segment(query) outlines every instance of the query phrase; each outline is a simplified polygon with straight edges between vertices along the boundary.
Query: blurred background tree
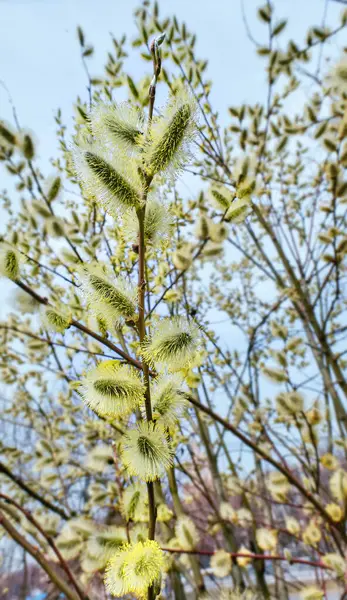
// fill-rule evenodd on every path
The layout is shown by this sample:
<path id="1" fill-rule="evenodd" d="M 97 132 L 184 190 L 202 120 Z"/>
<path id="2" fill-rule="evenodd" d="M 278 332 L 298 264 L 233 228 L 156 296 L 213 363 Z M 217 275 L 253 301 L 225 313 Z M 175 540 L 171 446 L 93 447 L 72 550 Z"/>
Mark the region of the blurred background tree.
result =
<path id="1" fill-rule="evenodd" d="M 297 592 L 306 600 L 332 597 L 331 585 L 344 598 L 345 580 L 347 471 L 346 466 L 346 307 L 345 280 L 347 180 L 347 53 L 343 46 L 347 17 L 345 9 L 333 28 L 312 26 L 304 39 L 287 39 L 285 14 L 268 2 L 256 10 L 264 34 L 253 42 L 267 80 L 266 102 L 229 107 L 225 126 L 211 102 L 212 83 L 207 76 L 207 61 L 196 55 L 196 31 L 174 17 L 162 18 L 158 4 L 144 3 L 136 12 L 137 37 L 113 39 L 104 72 L 96 79 L 89 74 L 88 62 L 94 50 L 80 27 L 77 36 L 89 89 L 74 105 L 74 130 L 68 133 L 59 109 L 56 116 L 59 153 L 52 161 L 53 173 L 43 172 L 37 159 L 35 134 L 23 128 L 14 108 L 13 122 L 0 122 L 1 165 L 12 178 L 17 193 L 1 193 L 6 224 L 1 249 L 1 272 L 11 279 L 11 306 L 1 326 L 3 399 L 0 516 L 3 556 L 1 587 L 4 598 L 25 598 L 38 589 L 52 598 L 109 598 L 103 582 L 105 565 L 125 542 L 145 541 L 152 512 L 145 486 L 127 473 L 124 463 L 124 433 L 134 422 L 134 414 L 104 415 L 86 393 L 88 409 L 81 398 L 81 379 L 86 387 L 100 361 L 115 360 L 141 373 L 145 362 L 138 343 L 139 323 L 131 317 L 110 322 L 107 303 L 101 304 L 95 294 L 83 295 L 83 274 L 88 265 L 107 266 L 112 277 L 137 284 L 141 251 L 134 213 L 115 216 L 103 193 L 77 178 L 71 143 L 81 147 L 90 137 L 90 110 L 101 103 L 116 104 L 126 99 L 149 119 L 153 97 L 152 62 L 159 67 L 152 41 L 167 32 L 161 47 L 160 98 L 179 98 L 183 84 L 197 108 L 197 131 L 178 180 L 165 173 L 155 179 L 156 202 L 148 200 L 147 215 L 144 306 L 147 328 L 165 317 L 185 319 L 201 341 L 196 357 L 178 368 L 183 387 L 175 379 L 170 401 L 154 404 L 152 419 L 164 421 L 175 448 L 174 466 L 152 485 L 157 516 L 156 535 L 166 558 L 160 590 L 149 586 L 148 598 L 293 598 Z M 141 54 L 144 77 L 138 81 L 128 74 L 125 60 L 129 52 Z M 194 178 L 195 193 L 189 196 L 180 182 L 186 177 Z M 167 110 L 156 100 L 153 116 L 155 124 Z"/>

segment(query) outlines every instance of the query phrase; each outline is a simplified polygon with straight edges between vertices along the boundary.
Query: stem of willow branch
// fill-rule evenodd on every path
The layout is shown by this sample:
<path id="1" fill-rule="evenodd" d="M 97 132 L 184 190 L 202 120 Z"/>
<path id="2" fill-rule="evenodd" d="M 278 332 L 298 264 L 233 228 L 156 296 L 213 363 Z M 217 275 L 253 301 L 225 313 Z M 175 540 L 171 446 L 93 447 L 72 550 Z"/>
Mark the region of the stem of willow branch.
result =
<path id="1" fill-rule="evenodd" d="M 139 227 L 139 236 L 138 283 L 138 327 L 140 342 L 143 342 L 146 334 L 145 321 L 145 296 L 147 284 L 146 279 L 145 215 L 146 211 L 146 204 L 148 192 L 152 179 L 151 175 L 145 175 L 145 188 L 142 198 L 142 207 L 137 210 L 137 215 Z M 149 135 L 153 114 L 157 80 L 161 70 L 161 62 L 159 46 L 162 42 L 165 35 L 153 40 L 150 48 L 153 60 L 153 78 L 149 90 L 149 105 L 147 135 Z M 149 523 L 148 536 L 150 540 L 155 540 L 156 514 L 156 508 L 153 482 L 147 482 L 148 501 L 149 511 Z M 145 409 L 147 422 L 152 422 L 152 411 L 150 391 L 150 370 L 148 364 L 143 360 L 142 365 L 143 377 L 145 385 Z M 155 593 L 153 585 L 148 588 L 148 600 L 155 600 Z"/>
<path id="2" fill-rule="evenodd" d="M 144 230 L 145 208 L 145 202 L 143 207 L 137 211 L 137 215 L 139 224 L 139 251 L 138 284 L 138 296 L 139 312 L 138 327 L 140 342 L 143 342 L 146 334 L 145 323 L 145 292 L 146 288 L 145 267 L 145 234 Z M 147 482 L 149 513 L 149 525 L 148 536 L 150 540 L 155 540 L 156 511 L 154 489 L 154 482 Z M 152 422 L 152 412 L 150 392 L 150 381 L 149 366 L 144 360 L 142 363 L 143 376 L 145 385 L 145 402 L 146 418 L 148 422 Z M 148 590 L 148 600 L 154 600 L 154 589 L 152 585 Z M 147 198 L 145 196 L 144 203 Z"/>
<path id="3" fill-rule="evenodd" d="M 139 312 L 138 327 L 140 342 L 143 343 L 146 334 L 145 325 L 145 292 L 146 288 L 145 267 L 145 236 L 144 232 L 145 204 L 137 213 L 139 225 L 139 246 L 138 281 L 138 294 Z M 156 510 L 155 506 L 154 487 L 153 482 L 147 482 L 148 497 L 149 505 L 149 539 L 155 539 Z M 143 375 L 145 386 L 145 402 L 146 418 L 148 422 L 152 422 L 152 411 L 150 393 L 150 377 L 148 364 L 143 360 Z"/>
<path id="4" fill-rule="evenodd" d="M 161 58 L 160 54 L 158 41 L 160 40 L 160 45 L 164 39 L 165 35 L 164 34 L 158 38 L 154 39 L 151 44 L 150 49 L 153 61 L 153 78 L 150 85 L 149 92 L 149 100 L 148 123 L 148 131 L 150 128 L 153 116 L 154 105 L 156 92 L 156 84 L 161 71 Z"/>

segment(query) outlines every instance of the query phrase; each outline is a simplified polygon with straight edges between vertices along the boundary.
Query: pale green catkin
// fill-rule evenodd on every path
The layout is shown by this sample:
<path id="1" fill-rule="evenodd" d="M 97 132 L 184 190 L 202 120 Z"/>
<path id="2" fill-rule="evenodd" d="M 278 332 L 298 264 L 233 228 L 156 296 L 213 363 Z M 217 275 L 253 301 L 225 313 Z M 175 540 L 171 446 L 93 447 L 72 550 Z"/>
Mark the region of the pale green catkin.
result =
<path id="1" fill-rule="evenodd" d="M 116 118 L 115 115 L 109 115 L 104 119 L 105 126 L 108 130 L 112 136 L 114 136 L 115 140 L 119 140 L 125 144 L 130 146 L 136 146 L 143 133 L 137 128 L 128 123 L 126 123 L 121 120 Z"/>
<path id="2" fill-rule="evenodd" d="M 156 173 L 165 170 L 175 158 L 176 153 L 179 151 L 181 145 L 184 140 L 187 130 L 191 124 L 192 112 L 192 108 L 189 101 L 178 108 L 174 114 L 164 133 L 155 146 L 154 146 L 150 155 L 150 167 L 153 173 Z"/>
<path id="3" fill-rule="evenodd" d="M 90 285 L 96 294 L 99 295 L 101 301 L 106 303 L 118 313 L 127 318 L 131 318 L 135 316 L 136 310 L 136 305 L 123 293 L 111 284 L 96 275 L 92 274 L 88 277 Z"/>
<path id="4" fill-rule="evenodd" d="M 121 204 L 127 207 L 139 206 L 139 197 L 137 192 L 122 175 L 118 172 L 105 160 L 92 152 L 88 151 L 84 153 L 84 158 L 88 167 L 102 185 L 106 187 L 109 192 L 116 197 Z"/>

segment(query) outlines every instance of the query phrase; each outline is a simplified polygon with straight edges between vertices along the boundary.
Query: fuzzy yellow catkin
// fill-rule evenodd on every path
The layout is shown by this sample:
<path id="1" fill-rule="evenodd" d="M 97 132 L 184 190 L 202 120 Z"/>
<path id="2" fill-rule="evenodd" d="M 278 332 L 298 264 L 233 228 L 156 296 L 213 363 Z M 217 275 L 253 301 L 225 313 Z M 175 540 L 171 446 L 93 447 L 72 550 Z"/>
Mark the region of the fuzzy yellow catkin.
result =
<path id="1" fill-rule="evenodd" d="M 175 268 L 182 271 L 188 269 L 191 265 L 193 261 L 193 249 L 190 243 L 181 243 L 177 248 L 173 255 L 172 260 Z"/>
<path id="2" fill-rule="evenodd" d="M 213 223 L 213 221 L 210 225 L 209 230 L 209 234 L 212 241 L 216 243 L 220 243 L 224 241 L 227 237 L 229 232 L 229 229 L 226 223 Z"/>
<path id="3" fill-rule="evenodd" d="M 94 265 L 84 265 L 78 268 L 78 272 L 82 283 L 82 292 L 87 301 L 90 305 L 94 314 L 103 318 L 110 327 L 120 323 L 125 320 L 137 320 L 137 288 L 126 281 L 123 277 L 119 276 L 115 278 L 111 273 L 109 269 L 105 269 L 100 265 Z"/>
<path id="4" fill-rule="evenodd" d="M 164 298 L 166 302 L 170 303 L 174 303 L 179 301 L 182 297 L 182 292 L 179 290 L 171 290 L 173 289 L 166 291 Z"/>
<path id="5" fill-rule="evenodd" d="M 333 503 L 330 503 L 326 505 L 325 509 L 326 511 L 334 522 L 339 522 L 342 520 L 343 516 L 343 511 L 341 507 L 337 504 Z"/>
<path id="6" fill-rule="evenodd" d="M 122 365 L 117 361 L 109 360 L 101 363 L 96 367 L 87 373 L 81 382 L 80 392 L 86 404 L 98 414 L 102 416 L 108 416 L 115 417 L 118 415 L 125 415 L 130 413 L 138 407 L 143 400 L 145 388 L 140 376 L 136 369 L 128 365 Z"/>
<path id="7" fill-rule="evenodd" d="M 87 151 L 84 156 L 87 165 L 98 181 L 99 180 L 123 205 L 132 207 L 137 206 L 139 202 L 139 198 L 137 192 L 131 186 L 122 174 L 115 169 L 104 159 L 93 152 Z"/>
<path id="8" fill-rule="evenodd" d="M 345 573 L 346 569 L 346 563 L 345 558 L 336 553 L 327 553 L 329 554 L 325 554 L 322 558 L 322 562 L 333 569 L 339 577 L 343 577 Z"/>
<path id="9" fill-rule="evenodd" d="M 193 389 L 198 388 L 201 382 L 201 375 L 191 370 L 189 370 L 185 373 L 184 377 L 185 381 L 188 386 L 188 387 Z"/>
<path id="10" fill-rule="evenodd" d="M 34 158 L 35 152 L 35 147 L 32 135 L 28 132 L 22 132 L 19 138 L 19 142 L 20 148 L 25 158 L 30 161 Z"/>
<path id="11" fill-rule="evenodd" d="M 159 367 L 165 366 L 168 371 L 175 372 L 192 364 L 201 346 L 201 338 L 199 328 L 193 323 L 188 321 L 182 317 L 164 318 L 155 325 L 150 336 L 146 338 L 142 346 L 142 355 L 148 363 L 155 365 Z"/>
<path id="12" fill-rule="evenodd" d="M 158 522 L 167 522 L 171 520 L 173 516 L 173 511 L 165 504 L 162 503 L 157 506 L 157 518 Z"/>
<path id="13" fill-rule="evenodd" d="M 201 215 L 196 227 L 195 232 L 196 235 L 199 240 L 203 240 L 207 239 L 210 235 L 210 229 L 213 222 L 204 215 Z"/>
<path id="14" fill-rule="evenodd" d="M 189 156 L 189 146 L 196 132 L 196 119 L 197 111 L 196 102 L 183 87 L 170 100 L 161 118 L 153 121 L 151 132 L 151 141 L 144 146 L 144 156 L 147 162 L 149 171 L 153 174 L 168 170 L 174 173 L 181 168 L 184 163 L 188 162 Z"/>
<path id="15" fill-rule="evenodd" d="M 127 486 L 123 492 L 121 504 L 121 510 L 123 515 L 127 521 L 131 520 L 135 522 L 148 521 L 149 514 L 148 513 L 148 498 L 146 486 L 140 482 L 136 482 Z"/>
<path id="16" fill-rule="evenodd" d="M 286 382 L 288 380 L 288 376 L 286 372 L 284 370 L 272 367 L 264 367 L 262 371 L 265 376 L 271 381 L 278 383 Z"/>
<path id="17" fill-rule="evenodd" d="M 345 502 L 347 495 L 347 472 L 342 469 L 337 469 L 330 479 L 329 484 L 330 490 L 335 500 L 341 502 Z"/>
<path id="18" fill-rule="evenodd" d="M 163 552 L 162 552 L 158 543 L 152 540 L 147 540 L 144 542 L 139 542 L 135 544 L 125 544 L 110 560 L 107 567 L 105 577 L 105 586 L 110 593 L 115 596 L 120 597 L 130 593 L 135 595 L 138 598 L 142 598 L 148 589 L 155 581 L 159 579 L 165 564 Z"/>
<path id="19" fill-rule="evenodd" d="M 224 211 L 224 212 L 228 210 L 231 204 L 235 197 L 236 196 L 225 187 L 215 185 L 210 188 L 209 193 L 210 200 L 213 205 L 217 208 Z"/>
<path id="20" fill-rule="evenodd" d="M 106 466 L 114 464 L 114 455 L 113 450 L 111 445 L 105 444 L 99 444 L 90 451 L 87 455 L 85 463 L 86 468 L 91 470 L 95 472 L 103 472 Z"/>
<path id="21" fill-rule="evenodd" d="M 57 238 L 59 237 L 63 237 L 65 234 L 64 221 L 61 219 L 54 217 L 50 217 L 45 220 L 45 228 L 48 235 L 48 236 Z"/>
<path id="22" fill-rule="evenodd" d="M 223 578 L 228 576 L 231 572 L 232 562 L 230 554 L 222 550 L 217 550 L 212 556 L 210 560 L 210 565 L 212 572 L 216 577 Z"/>
<path id="23" fill-rule="evenodd" d="M 289 416 L 294 415 L 299 413 L 303 410 L 304 404 L 304 398 L 299 392 L 295 391 L 289 392 L 283 392 L 278 395 L 276 399 L 276 408 L 279 416 Z"/>
<path id="24" fill-rule="evenodd" d="M 343 57 L 340 61 L 337 62 L 331 70 L 327 77 L 327 83 L 334 88 L 341 94 L 347 91 L 347 58 Z"/>
<path id="25" fill-rule="evenodd" d="M 232 505 L 226 502 L 222 502 L 220 506 L 220 514 L 222 519 L 226 521 L 235 522 L 233 523 L 237 522 L 237 514 L 235 510 L 232 506 Z"/>
<path id="26" fill-rule="evenodd" d="M 78 178 L 85 192 L 92 197 L 97 198 L 99 203 L 115 218 L 130 209 L 137 208 L 141 205 L 141 196 L 143 189 L 143 183 L 138 173 L 137 163 L 134 159 L 117 154 L 97 143 L 91 146 L 81 142 L 80 146 L 75 147 L 73 154 L 75 169 Z"/>
<path id="27" fill-rule="evenodd" d="M 195 525 L 191 518 L 187 516 L 181 516 L 177 521 L 175 528 L 175 532 L 179 545 L 179 547 L 185 550 L 193 550 L 199 542 L 199 535 Z"/>
<path id="28" fill-rule="evenodd" d="M 14 307 L 22 313 L 33 313 L 39 309 L 40 303 L 34 298 L 26 292 L 20 289 L 16 291 L 14 301 Z"/>
<path id="29" fill-rule="evenodd" d="M 133 151 L 139 148 L 141 138 L 143 135 L 144 116 L 137 108 L 128 102 L 121 103 L 117 105 L 107 104 L 103 102 L 98 102 L 92 110 L 90 117 L 92 131 L 95 137 L 107 140 L 118 148 L 127 151 Z"/>
<path id="30" fill-rule="evenodd" d="M 62 533 L 56 538 L 55 542 L 58 549 L 62 554 L 65 560 L 72 560 L 78 557 L 83 547 L 83 539 L 75 533 L 72 532 L 68 533 Z"/>
<path id="31" fill-rule="evenodd" d="M 181 392 L 182 386 L 182 377 L 174 373 L 174 375 L 166 375 L 159 377 L 155 383 L 151 392 L 152 407 L 154 420 L 168 427 L 173 426 L 179 419 L 187 405 L 187 401 Z"/>
<path id="32" fill-rule="evenodd" d="M 271 529 L 261 528 L 256 531 L 256 539 L 259 546 L 262 550 L 267 551 L 272 551 L 276 548 L 277 542 L 277 531 Z"/>
<path id="33" fill-rule="evenodd" d="M 166 433 L 163 427 L 158 424 L 142 421 L 134 429 L 128 430 L 122 439 L 122 460 L 130 475 L 134 475 L 145 481 L 154 481 L 162 476 L 165 471 L 172 466 L 173 456 L 173 452 Z"/>
<path id="34" fill-rule="evenodd" d="M 285 500 L 290 488 L 289 480 L 281 473 L 274 472 L 269 474 L 267 478 L 266 483 L 267 488 L 274 499 L 280 501 L 285 501 Z"/>
<path id="35" fill-rule="evenodd" d="M 162 202 L 150 197 L 146 204 L 145 220 L 144 225 L 145 241 L 147 245 L 159 244 L 160 246 L 164 246 L 168 243 L 168 238 L 172 225 L 172 216 L 168 207 L 165 203 Z M 139 225 L 138 220 L 134 218 L 133 212 L 129 212 L 124 215 L 122 231 L 126 239 L 136 241 L 138 238 Z"/>
<path id="36" fill-rule="evenodd" d="M 300 525 L 298 521 L 293 517 L 288 516 L 285 520 L 286 529 L 287 529 L 289 533 L 296 536 L 299 535 L 300 531 Z"/>
<path id="37" fill-rule="evenodd" d="M 12 131 L 12 127 L 6 122 L 2 120 L 0 122 L 0 146 L 4 147 L 5 148 L 10 148 L 17 144 L 17 138 L 15 132 Z"/>
<path id="38" fill-rule="evenodd" d="M 219 256 L 224 253 L 223 252 L 223 245 L 220 243 L 216 243 L 210 240 L 209 240 L 204 248 L 202 252 L 202 257 L 208 260 Z"/>
<path id="39" fill-rule="evenodd" d="M 127 542 L 127 536 L 125 527 L 120 527 L 116 525 L 107 525 L 107 527 L 98 527 L 96 530 L 88 539 L 86 550 L 90 557 L 92 557 L 99 562 L 101 568 L 105 566 L 109 559 L 113 556 L 115 552 Z"/>
<path id="40" fill-rule="evenodd" d="M 43 324 L 46 328 L 50 329 L 59 333 L 63 333 L 70 327 L 71 323 L 71 316 L 66 312 L 68 311 L 57 310 L 51 307 L 46 307 L 43 312 Z"/>
<path id="41" fill-rule="evenodd" d="M 309 586 L 302 590 L 300 594 L 302 600 L 322 600 L 324 597 L 324 591 L 315 586 Z"/>
<path id="42" fill-rule="evenodd" d="M 303 534 L 303 539 L 304 543 L 305 543 L 312 546 L 316 546 L 321 539 L 322 533 L 321 535 L 321 530 L 317 524 L 312 520 L 308 525 L 304 531 Z"/>
<path id="43" fill-rule="evenodd" d="M 250 527 L 253 521 L 253 516 L 250 510 L 246 508 L 241 508 L 237 510 L 237 522 L 240 527 L 244 527 L 245 528 Z"/>
<path id="44" fill-rule="evenodd" d="M 230 206 L 225 216 L 225 220 L 229 222 L 237 224 L 243 222 L 249 213 L 250 207 L 249 200 L 241 198 L 240 199 L 234 200 Z"/>
<path id="45" fill-rule="evenodd" d="M 45 188 L 46 190 L 45 195 L 49 203 L 50 203 L 57 198 L 60 192 L 62 187 L 62 183 L 61 179 L 59 175 L 57 175 L 48 178 L 45 183 Z"/>
<path id="46" fill-rule="evenodd" d="M 320 461 L 323 467 L 324 467 L 329 470 L 335 470 L 337 469 L 339 465 L 339 461 L 338 460 L 334 455 L 330 453 L 326 453 L 320 457 Z"/>
<path id="47" fill-rule="evenodd" d="M 20 272 L 20 258 L 19 254 L 16 249 L 4 243 L 0 245 L 0 275 L 8 278 L 12 280 L 18 279 Z"/>

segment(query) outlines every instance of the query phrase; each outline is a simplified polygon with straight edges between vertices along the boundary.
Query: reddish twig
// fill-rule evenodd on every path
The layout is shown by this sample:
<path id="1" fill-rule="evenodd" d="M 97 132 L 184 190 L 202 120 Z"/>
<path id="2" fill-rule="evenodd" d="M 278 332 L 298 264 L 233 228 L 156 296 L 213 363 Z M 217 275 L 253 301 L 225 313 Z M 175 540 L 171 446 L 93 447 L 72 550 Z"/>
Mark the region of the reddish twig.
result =
<path id="1" fill-rule="evenodd" d="M 251 553 L 237 552 L 227 552 L 233 559 L 242 558 L 248 558 L 254 560 L 261 560 L 284 561 L 290 564 L 301 564 L 317 568 L 321 568 L 327 570 L 334 570 L 333 568 L 327 565 L 320 561 L 312 561 L 307 559 L 291 558 L 289 559 L 282 555 L 271 555 Z M 206 556 L 210 556 L 214 555 L 215 551 L 171 549 L 171 548 L 162 547 L 161 549 L 165 552 Z"/>
<path id="2" fill-rule="evenodd" d="M 13 505 L 17 510 L 21 511 L 26 518 L 41 534 L 45 539 L 56 555 L 62 568 L 65 572 L 69 580 L 76 591 L 80 600 L 90 600 L 89 596 L 81 589 L 69 567 L 67 563 L 56 546 L 51 536 L 48 535 L 37 521 L 32 515 L 29 511 L 20 506 L 17 502 L 6 495 L 0 492 L 0 497 L 8 503 Z"/>
<path id="3" fill-rule="evenodd" d="M 112 350 L 120 356 L 129 363 L 136 367 L 137 369 L 142 370 L 143 368 L 142 363 L 125 352 L 120 348 L 111 342 L 107 339 L 103 337 L 91 330 L 87 327 L 79 322 L 75 320 L 71 320 L 71 326 L 72 326 L 98 341 L 105 346 Z M 16 280 L 15 283 L 22 289 L 27 293 L 33 297 L 36 301 L 43 305 L 49 306 L 49 302 L 47 298 L 41 296 L 24 283 L 22 281 Z M 151 374 L 154 375 L 153 371 Z"/>

